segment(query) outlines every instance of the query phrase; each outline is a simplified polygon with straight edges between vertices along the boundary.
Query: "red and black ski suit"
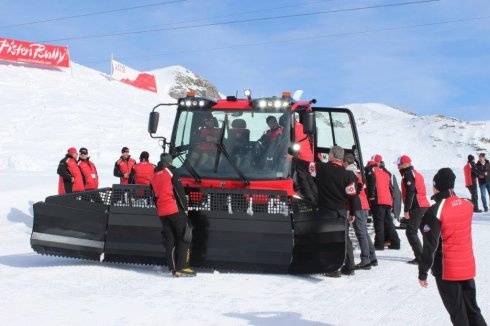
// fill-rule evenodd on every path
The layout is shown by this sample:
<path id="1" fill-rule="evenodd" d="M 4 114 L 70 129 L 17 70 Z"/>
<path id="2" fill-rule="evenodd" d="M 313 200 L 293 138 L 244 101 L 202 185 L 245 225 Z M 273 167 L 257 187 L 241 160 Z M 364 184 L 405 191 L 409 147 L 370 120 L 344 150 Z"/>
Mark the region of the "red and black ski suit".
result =
<path id="1" fill-rule="evenodd" d="M 469 162 L 464 166 L 465 186 L 469 190 L 474 208 L 474 211 L 479 211 L 478 206 L 478 178 L 485 175 L 478 168 L 474 162 Z"/>
<path id="2" fill-rule="evenodd" d="M 390 248 L 395 249 L 400 249 L 400 240 L 393 223 L 391 212 L 393 204 L 392 194 L 391 173 L 385 169 L 377 166 L 368 167 L 366 174 L 368 197 L 372 211 L 375 231 L 375 238 L 374 245 L 377 250 L 383 250 L 385 240 L 390 240 L 391 242 Z"/>
<path id="3" fill-rule="evenodd" d="M 114 176 L 120 178 L 120 184 L 129 184 L 129 173 L 130 174 L 133 167 L 136 163 L 136 161 L 129 156 L 128 159 L 125 159 L 121 156 L 119 160 L 115 162 L 114 171 Z M 127 178 L 124 177 L 125 174 L 128 174 Z"/>
<path id="4" fill-rule="evenodd" d="M 410 219 L 406 220 L 406 235 L 410 245 L 414 253 L 415 258 L 419 261 L 422 253 L 422 244 L 418 235 L 418 231 L 420 227 L 421 220 L 430 205 L 426 197 L 426 189 L 423 176 L 418 171 L 414 170 L 413 166 L 408 167 L 400 170 L 402 177 L 401 186 L 402 198 L 404 205 L 404 212 L 408 212 L 410 216 Z"/>
<path id="5" fill-rule="evenodd" d="M 157 208 L 157 213 L 163 226 L 163 241 L 166 252 L 167 261 L 167 265 L 170 271 L 177 271 L 188 267 L 190 259 L 190 243 L 186 243 L 183 239 L 185 228 L 188 222 L 187 212 L 188 208 L 184 190 L 180 180 L 180 176 L 173 166 L 169 166 L 156 172 L 151 182 Z"/>
<path id="6" fill-rule="evenodd" d="M 93 162 L 91 162 L 88 157 L 86 160 L 80 160 L 78 164 L 82 173 L 83 178 L 85 186 L 85 190 L 91 190 L 98 189 L 98 185 L 99 183 L 97 170 Z"/>
<path id="7" fill-rule="evenodd" d="M 421 225 L 421 230 L 423 237 L 423 252 L 419 264 L 419 280 L 426 280 L 430 268 L 435 278 L 439 293 L 454 325 L 486 325 L 476 301 L 476 288 L 474 280 L 476 273 L 475 260 L 472 247 L 472 233 L 471 229 L 473 210 L 473 206 L 470 202 L 455 195 L 452 189 L 435 194 L 432 198 L 436 203 L 429 208 L 423 217 Z"/>
<path id="8" fill-rule="evenodd" d="M 83 191 L 84 189 L 84 185 L 83 181 L 82 174 L 76 160 L 74 158 L 67 154 L 59 163 L 57 170 L 57 174 L 59 175 L 58 194 L 62 194 Z"/>
<path id="9" fill-rule="evenodd" d="M 142 161 L 142 162 L 135 164 L 132 169 L 129 178 L 131 184 L 141 184 L 148 185 L 150 184 L 155 172 L 155 165 L 147 161 Z"/>

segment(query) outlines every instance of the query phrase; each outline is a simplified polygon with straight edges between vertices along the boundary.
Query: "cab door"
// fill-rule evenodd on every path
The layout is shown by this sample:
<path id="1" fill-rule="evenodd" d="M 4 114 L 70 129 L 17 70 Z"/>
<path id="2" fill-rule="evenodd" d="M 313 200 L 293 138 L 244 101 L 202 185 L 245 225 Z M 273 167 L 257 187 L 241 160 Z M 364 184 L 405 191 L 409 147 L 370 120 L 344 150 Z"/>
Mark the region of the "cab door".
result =
<path id="1" fill-rule="evenodd" d="M 298 198 L 292 198 L 294 239 L 293 257 L 289 272 L 298 274 L 309 273 L 325 273 L 337 270 L 343 265 L 345 258 L 346 240 L 348 236 L 348 231 L 346 219 L 337 217 L 327 216 L 310 203 Z M 359 166 L 362 170 L 363 164 L 355 121 L 352 113 L 349 109 L 335 108 L 319 108 L 313 108 L 314 116 L 314 159 L 328 162 L 328 153 L 330 148 L 335 145 L 343 147 L 345 151 L 354 154 Z"/>
<path id="2" fill-rule="evenodd" d="M 353 153 L 362 172 L 364 167 L 362 156 L 357 130 L 353 114 L 350 110 L 343 108 L 334 108 L 314 107 L 312 108 L 315 113 L 316 132 L 315 143 L 315 152 L 321 160 L 326 162 L 328 159 L 328 152 L 331 147 L 335 145 L 340 146 L 344 149 L 346 153 Z"/>

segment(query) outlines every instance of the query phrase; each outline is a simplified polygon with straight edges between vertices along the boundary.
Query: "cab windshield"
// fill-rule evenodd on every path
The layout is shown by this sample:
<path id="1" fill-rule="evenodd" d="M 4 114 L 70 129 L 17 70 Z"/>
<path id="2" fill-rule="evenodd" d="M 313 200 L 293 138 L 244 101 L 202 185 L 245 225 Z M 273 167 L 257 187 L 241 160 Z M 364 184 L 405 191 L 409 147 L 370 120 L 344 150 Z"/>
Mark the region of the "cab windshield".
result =
<path id="1" fill-rule="evenodd" d="M 176 128 L 173 135 L 174 145 L 173 154 L 177 156 L 174 160 L 174 164 L 183 176 L 192 176 L 192 172 L 202 178 L 217 178 L 253 180 L 262 179 L 280 179 L 289 177 L 290 169 L 290 162 L 286 159 L 290 140 L 290 113 L 239 111 L 224 110 L 220 111 L 189 111 L 182 111 L 178 114 Z"/>

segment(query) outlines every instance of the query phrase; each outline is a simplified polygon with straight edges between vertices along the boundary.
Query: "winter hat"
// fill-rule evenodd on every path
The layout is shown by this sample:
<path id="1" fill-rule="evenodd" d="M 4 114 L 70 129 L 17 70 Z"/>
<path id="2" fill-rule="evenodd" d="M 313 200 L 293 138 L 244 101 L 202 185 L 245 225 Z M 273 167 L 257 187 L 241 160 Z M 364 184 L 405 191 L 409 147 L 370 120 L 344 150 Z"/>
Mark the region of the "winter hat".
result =
<path id="1" fill-rule="evenodd" d="M 485 157 L 485 153 L 481 153 L 480 152 L 479 157 Z"/>
<path id="2" fill-rule="evenodd" d="M 376 162 L 371 160 L 367 162 L 367 167 L 368 167 L 376 165 Z"/>
<path id="3" fill-rule="evenodd" d="M 76 154 L 77 152 L 76 148 L 74 147 L 70 147 L 67 151 L 68 154 Z"/>
<path id="4" fill-rule="evenodd" d="M 474 162 L 475 161 L 475 157 L 474 156 L 470 154 L 469 156 L 468 154 L 468 162 Z"/>
<path id="5" fill-rule="evenodd" d="M 372 156 L 371 160 L 377 163 L 379 163 L 383 160 L 381 155 L 377 154 L 373 156 Z"/>
<path id="6" fill-rule="evenodd" d="M 129 152 L 129 148 L 127 147 L 123 147 L 121 151 L 121 153 L 128 152 Z"/>
<path id="7" fill-rule="evenodd" d="M 160 161 L 163 163 L 168 164 L 172 163 L 173 159 L 171 155 L 167 153 L 162 153 L 160 157 Z"/>
<path id="8" fill-rule="evenodd" d="M 433 179 L 433 187 L 442 192 L 443 191 L 454 188 L 456 176 L 450 168 L 441 168 L 436 174 Z"/>
<path id="9" fill-rule="evenodd" d="M 412 161 L 410 157 L 406 155 L 403 155 L 399 156 L 395 162 L 395 164 L 400 165 L 400 164 L 411 163 Z"/>
<path id="10" fill-rule="evenodd" d="M 141 152 L 139 159 L 141 160 L 145 159 L 144 160 L 148 161 L 149 157 L 149 153 L 145 151 Z"/>
<path id="11" fill-rule="evenodd" d="M 86 148 L 82 147 L 79 149 L 79 153 L 82 154 L 88 154 L 88 150 Z"/>

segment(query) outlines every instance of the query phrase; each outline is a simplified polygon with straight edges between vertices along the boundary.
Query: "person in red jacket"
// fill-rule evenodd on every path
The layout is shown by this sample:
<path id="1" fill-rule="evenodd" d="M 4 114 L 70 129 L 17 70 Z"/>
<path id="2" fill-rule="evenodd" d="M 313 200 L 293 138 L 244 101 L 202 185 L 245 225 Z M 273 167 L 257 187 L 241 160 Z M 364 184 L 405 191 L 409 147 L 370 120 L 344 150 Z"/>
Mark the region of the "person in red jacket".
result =
<path id="1" fill-rule="evenodd" d="M 98 189 L 98 183 L 99 183 L 97 170 L 95 164 L 90 160 L 90 156 L 88 156 L 88 150 L 83 147 L 79 149 L 79 162 L 78 164 L 82 173 L 84 183 L 85 187 L 85 190 L 93 190 Z"/>
<path id="2" fill-rule="evenodd" d="M 187 213 L 188 209 L 186 196 L 180 180 L 180 176 L 172 164 L 172 156 L 169 154 L 162 154 L 157 170 L 151 182 L 157 208 L 157 212 L 163 227 L 163 236 L 167 259 L 167 265 L 173 276 L 194 276 L 197 274 L 189 267 L 190 257 L 190 242 L 186 242 L 184 238 L 185 229 L 189 225 Z"/>
<path id="3" fill-rule="evenodd" d="M 396 163 L 401 174 L 402 178 L 401 184 L 402 198 L 404 205 L 404 216 L 406 227 L 406 235 L 415 257 L 413 260 L 408 261 L 409 264 L 419 264 L 422 251 L 422 245 L 418 235 L 418 231 L 420 226 L 421 220 L 430 205 L 426 197 L 426 189 L 423 176 L 413 168 L 411 158 L 406 155 L 402 155 L 397 159 Z"/>
<path id="4" fill-rule="evenodd" d="M 68 149 L 67 153 L 64 158 L 60 161 L 57 169 L 57 173 L 59 176 L 58 194 L 62 194 L 83 191 L 84 189 L 84 185 L 81 171 L 77 163 L 77 158 L 78 156 L 76 148 L 72 147 Z"/>
<path id="5" fill-rule="evenodd" d="M 220 134 L 220 129 L 216 127 L 219 125 L 216 119 L 212 116 L 208 116 L 203 119 L 203 124 L 199 130 L 199 137 L 198 142 L 189 157 L 190 164 L 198 168 L 210 168 L 215 158 L 217 149 L 216 144 L 219 138 Z"/>
<path id="6" fill-rule="evenodd" d="M 465 186 L 469 191 L 471 195 L 471 200 L 473 204 L 474 208 L 474 212 L 482 212 L 478 207 L 478 177 L 483 175 L 477 167 L 475 163 L 475 157 L 471 153 L 468 157 L 468 163 L 464 166 Z"/>
<path id="7" fill-rule="evenodd" d="M 156 166 L 149 162 L 149 152 L 144 151 L 139 155 L 140 162 L 133 166 L 129 178 L 130 184 L 139 184 L 148 185 L 150 184 L 154 174 Z"/>
<path id="8" fill-rule="evenodd" d="M 389 239 L 391 243 L 387 248 L 398 250 L 400 249 L 400 240 L 393 223 L 391 212 L 393 204 L 391 184 L 391 173 L 379 166 L 382 161 L 382 157 L 378 154 L 373 157 L 375 164 L 373 167 L 367 170 L 366 175 L 368 195 L 368 199 L 370 203 L 373 214 L 373 218 L 375 231 L 375 238 L 374 245 L 377 250 L 384 250 L 385 239 Z"/>
<path id="9" fill-rule="evenodd" d="M 472 245 L 472 233 L 471 228 L 473 212 L 473 205 L 468 201 L 456 196 L 453 189 L 456 177 L 450 168 L 441 168 L 433 178 L 433 188 L 434 194 L 431 198 L 436 202 L 427 211 L 422 219 L 423 251 L 419 265 L 418 281 L 421 286 L 425 288 L 428 286 L 427 276 L 430 268 L 435 279 L 439 293 L 444 305 L 450 316 L 453 325 L 487 325 L 478 306 L 476 298 L 476 287 L 474 279 L 476 273 L 475 260 Z"/>
<path id="10" fill-rule="evenodd" d="M 122 154 L 119 160 L 116 161 L 114 168 L 114 176 L 120 178 L 120 184 L 129 184 L 129 176 L 131 172 L 132 168 L 136 163 L 136 161 L 130 157 L 129 151 L 129 147 L 123 147 L 121 151 Z"/>

